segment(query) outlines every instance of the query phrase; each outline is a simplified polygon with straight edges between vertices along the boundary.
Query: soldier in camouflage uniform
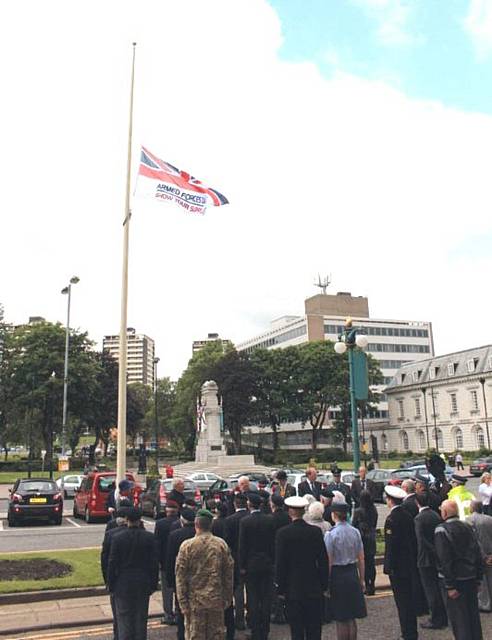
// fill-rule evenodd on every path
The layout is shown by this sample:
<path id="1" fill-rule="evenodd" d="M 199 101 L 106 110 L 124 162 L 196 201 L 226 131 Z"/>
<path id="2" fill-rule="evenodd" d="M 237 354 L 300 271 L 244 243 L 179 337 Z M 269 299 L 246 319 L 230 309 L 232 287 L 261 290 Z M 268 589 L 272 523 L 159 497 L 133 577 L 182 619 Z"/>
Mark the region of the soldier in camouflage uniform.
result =
<path id="1" fill-rule="evenodd" d="M 224 640 L 224 610 L 232 603 L 233 587 L 233 559 L 226 543 L 211 533 L 213 514 L 203 508 L 197 512 L 195 522 L 196 538 L 184 541 L 180 548 L 176 562 L 176 593 L 180 609 L 185 617 L 186 640 Z"/>

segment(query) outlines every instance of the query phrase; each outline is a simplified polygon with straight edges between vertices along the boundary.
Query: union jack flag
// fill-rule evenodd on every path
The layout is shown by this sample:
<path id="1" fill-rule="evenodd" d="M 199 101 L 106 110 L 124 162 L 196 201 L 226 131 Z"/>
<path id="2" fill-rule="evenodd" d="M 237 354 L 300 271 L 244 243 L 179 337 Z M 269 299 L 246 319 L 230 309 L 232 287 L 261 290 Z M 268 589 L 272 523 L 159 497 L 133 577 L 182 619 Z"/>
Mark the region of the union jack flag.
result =
<path id="1" fill-rule="evenodd" d="M 218 206 L 228 204 L 227 198 L 215 189 L 206 186 L 192 175 L 158 158 L 147 149 L 142 146 L 140 160 L 139 175 L 149 179 L 146 186 L 150 186 L 151 191 L 144 194 L 163 200 L 173 200 L 191 212 L 204 213 L 207 205 Z"/>

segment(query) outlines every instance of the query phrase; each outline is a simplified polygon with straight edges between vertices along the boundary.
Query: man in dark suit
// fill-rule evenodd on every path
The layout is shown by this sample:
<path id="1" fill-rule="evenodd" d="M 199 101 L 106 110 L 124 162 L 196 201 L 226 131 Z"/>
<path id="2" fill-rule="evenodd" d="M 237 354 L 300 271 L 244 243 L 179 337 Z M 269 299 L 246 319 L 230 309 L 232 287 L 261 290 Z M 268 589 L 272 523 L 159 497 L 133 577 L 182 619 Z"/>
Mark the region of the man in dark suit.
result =
<path id="1" fill-rule="evenodd" d="M 327 488 L 332 492 L 334 491 L 338 491 L 342 493 L 349 508 L 349 515 L 352 510 L 352 497 L 350 489 L 346 484 L 341 481 L 341 470 L 338 468 L 334 468 L 332 472 L 334 478 L 333 482 L 329 484 Z"/>
<path id="2" fill-rule="evenodd" d="M 416 500 L 415 485 L 412 479 L 407 479 L 402 482 L 401 488 L 406 492 L 406 496 L 402 503 L 402 507 L 410 514 L 412 518 L 415 518 L 419 512 L 419 508 Z"/>
<path id="3" fill-rule="evenodd" d="M 278 531 L 276 542 L 275 582 L 279 595 L 285 598 L 292 639 L 321 640 L 322 618 L 322 603 L 323 593 L 328 589 L 328 560 L 321 530 L 304 522 L 303 516 L 307 500 L 302 497 L 291 497 L 286 500 L 292 523 Z"/>
<path id="4" fill-rule="evenodd" d="M 278 494 L 285 499 L 292 496 L 296 495 L 296 488 L 287 482 L 287 473 L 283 470 L 279 470 L 276 475 L 276 481 L 272 488 L 272 492 Z"/>
<path id="5" fill-rule="evenodd" d="M 271 517 L 260 512 L 262 498 L 256 493 L 250 493 L 248 499 L 249 515 L 241 520 L 239 530 L 239 566 L 241 574 L 244 578 L 246 587 L 248 614 L 248 622 L 252 632 L 251 640 L 266 640 L 269 633 L 273 578 L 275 533 Z"/>
<path id="6" fill-rule="evenodd" d="M 320 495 L 322 487 L 321 483 L 316 480 L 317 476 L 317 470 L 313 467 L 309 467 L 306 471 L 306 477 L 307 479 L 299 483 L 298 490 L 298 495 L 302 497 L 307 494 L 311 494 L 318 500 L 320 499 Z"/>
<path id="7" fill-rule="evenodd" d="M 405 491 L 399 487 L 389 485 L 385 486 L 386 501 L 390 511 L 384 526 L 385 540 L 384 573 L 389 576 L 398 612 L 402 636 L 406 640 L 414 640 L 418 639 L 417 616 L 421 614 L 423 606 L 416 596 L 418 592 L 417 547 L 413 518 L 401 504 L 406 496 Z"/>
<path id="8" fill-rule="evenodd" d="M 415 492 L 416 496 L 420 494 L 427 493 L 429 502 L 429 507 L 433 510 L 439 515 L 440 515 L 439 509 L 442 499 L 438 493 L 430 488 L 430 483 L 429 478 L 418 473 L 417 473 L 414 480 L 415 486 Z"/>
<path id="9" fill-rule="evenodd" d="M 180 509 L 182 508 L 185 502 L 184 487 L 185 489 L 184 480 L 180 478 L 173 478 L 173 488 L 166 499 L 173 501 L 177 503 Z"/>
<path id="10" fill-rule="evenodd" d="M 235 512 L 225 519 L 226 541 L 230 549 L 234 562 L 234 609 L 233 613 L 235 626 L 237 630 L 245 630 L 244 615 L 244 580 L 240 573 L 238 556 L 239 540 L 239 529 L 241 520 L 249 514 L 247 507 L 247 498 L 245 494 L 239 493 L 234 498 Z M 229 633 L 230 618 L 231 612 L 226 610 L 226 624 Z"/>
<path id="11" fill-rule="evenodd" d="M 152 592 L 157 589 L 159 568 L 156 550 L 155 537 L 140 526 L 141 520 L 141 510 L 133 507 L 128 509 L 127 516 L 127 529 L 118 534 L 113 536 L 108 565 L 107 578 L 109 591 L 114 595 L 115 605 L 118 621 L 118 640 L 146 640 L 149 599 Z"/>
<path id="12" fill-rule="evenodd" d="M 366 467 L 362 466 L 359 469 L 359 477 L 356 477 L 352 482 L 350 490 L 356 509 L 360 504 L 360 496 L 361 492 L 365 490 L 369 492 L 372 498 L 374 499 L 374 482 L 366 477 L 367 475 L 367 471 Z"/>
<path id="13" fill-rule="evenodd" d="M 430 611 L 430 620 L 420 623 L 421 628 L 432 629 L 439 629 L 447 627 L 447 615 L 439 584 L 434 543 L 434 533 L 436 528 L 442 521 L 439 515 L 429 507 L 429 493 L 418 493 L 415 498 L 419 507 L 419 512 L 414 521 L 418 549 L 417 564 L 422 584 Z"/>
<path id="14" fill-rule="evenodd" d="M 164 616 L 162 620 L 163 624 L 176 624 L 174 612 L 174 591 L 167 585 L 166 572 L 167 543 L 171 531 L 175 528 L 180 528 L 180 523 L 178 513 L 178 504 L 172 500 L 168 499 L 166 503 L 166 517 L 157 521 L 154 532 L 156 540 L 158 557 L 161 569 L 161 584 L 163 604 Z"/>
<path id="15" fill-rule="evenodd" d="M 270 498 L 271 509 L 272 513 L 271 517 L 273 522 L 273 526 L 276 533 L 281 529 L 291 523 L 291 518 L 285 509 L 284 500 L 279 493 L 273 493 Z M 278 597 L 276 589 L 274 587 L 272 609 L 272 622 L 276 624 L 286 624 L 285 605 L 285 600 Z"/>
<path id="16" fill-rule="evenodd" d="M 166 581 L 169 588 L 176 592 L 176 577 L 175 568 L 176 560 L 181 544 L 186 540 L 194 537 L 195 533 L 195 511 L 185 506 L 181 511 L 180 517 L 181 527 L 170 532 L 167 543 L 166 562 L 165 570 L 166 576 Z M 177 636 L 178 640 L 185 640 L 185 630 L 184 617 L 177 605 L 176 610 Z"/>

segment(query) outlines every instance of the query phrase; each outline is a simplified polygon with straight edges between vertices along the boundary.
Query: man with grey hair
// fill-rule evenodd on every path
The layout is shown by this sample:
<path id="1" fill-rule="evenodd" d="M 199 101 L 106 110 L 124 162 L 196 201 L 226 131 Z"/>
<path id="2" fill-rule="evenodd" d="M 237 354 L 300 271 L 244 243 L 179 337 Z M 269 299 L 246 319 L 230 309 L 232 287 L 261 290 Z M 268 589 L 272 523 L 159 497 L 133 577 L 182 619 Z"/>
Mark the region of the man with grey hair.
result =
<path id="1" fill-rule="evenodd" d="M 436 527 L 434 538 L 437 561 L 437 567 L 449 620 L 451 624 L 455 640 L 483 640 L 478 603 L 477 591 L 479 582 L 483 576 L 483 565 L 482 554 L 475 534 L 471 526 L 459 519 L 459 508 L 457 502 L 447 499 L 441 505 L 441 514 L 444 521 Z"/>
<path id="2" fill-rule="evenodd" d="M 492 517 L 481 512 L 482 508 L 482 504 L 477 500 L 473 500 L 470 505 L 471 509 L 471 515 L 466 518 L 466 522 L 471 525 L 475 532 L 484 560 L 484 576 L 481 583 L 478 594 L 479 610 L 486 612 L 492 612 Z"/>
<path id="3" fill-rule="evenodd" d="M 177 503 L 180 509 L 182 508 L 185 501 L 185 497 L 184 492 L 185 487 L 184 480 L 181 478 L 177 477 L 173 479 L 173 487 L 172 491 L 168 494 L 168 499 Z"/>
<path id="4" fill-rule="evenodd" d="M 415 489 L 415 485 L 414 481 L 410 479 L 405 479 L 402 483 L 401 487 L 407 495 L 403 501 L 402 506 L 414 519 L 418 515 L 419 511 L 418 505 L 416 501 Z"/>

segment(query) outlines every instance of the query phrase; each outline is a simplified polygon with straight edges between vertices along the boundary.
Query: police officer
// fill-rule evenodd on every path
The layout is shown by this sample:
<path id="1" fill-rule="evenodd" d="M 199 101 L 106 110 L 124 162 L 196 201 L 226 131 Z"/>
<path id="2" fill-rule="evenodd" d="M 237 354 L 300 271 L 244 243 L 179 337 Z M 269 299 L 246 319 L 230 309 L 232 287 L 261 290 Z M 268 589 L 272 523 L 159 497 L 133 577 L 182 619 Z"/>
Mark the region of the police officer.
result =
<path id="1" fill-rule="evenodd" d="M 231 605 L 233 590 L 233 560 L 227 544 L 220 538 L 212 534 L 213 515 L 208 510 L 202 509 L 197 512 L 195 520 L 196 537 L 182 543 L 176 561 L 176 592 L 179 606 L 185 617 L 186 637 L 190 640 L 205 640 L 224 637 L 224 611 Z"/>

